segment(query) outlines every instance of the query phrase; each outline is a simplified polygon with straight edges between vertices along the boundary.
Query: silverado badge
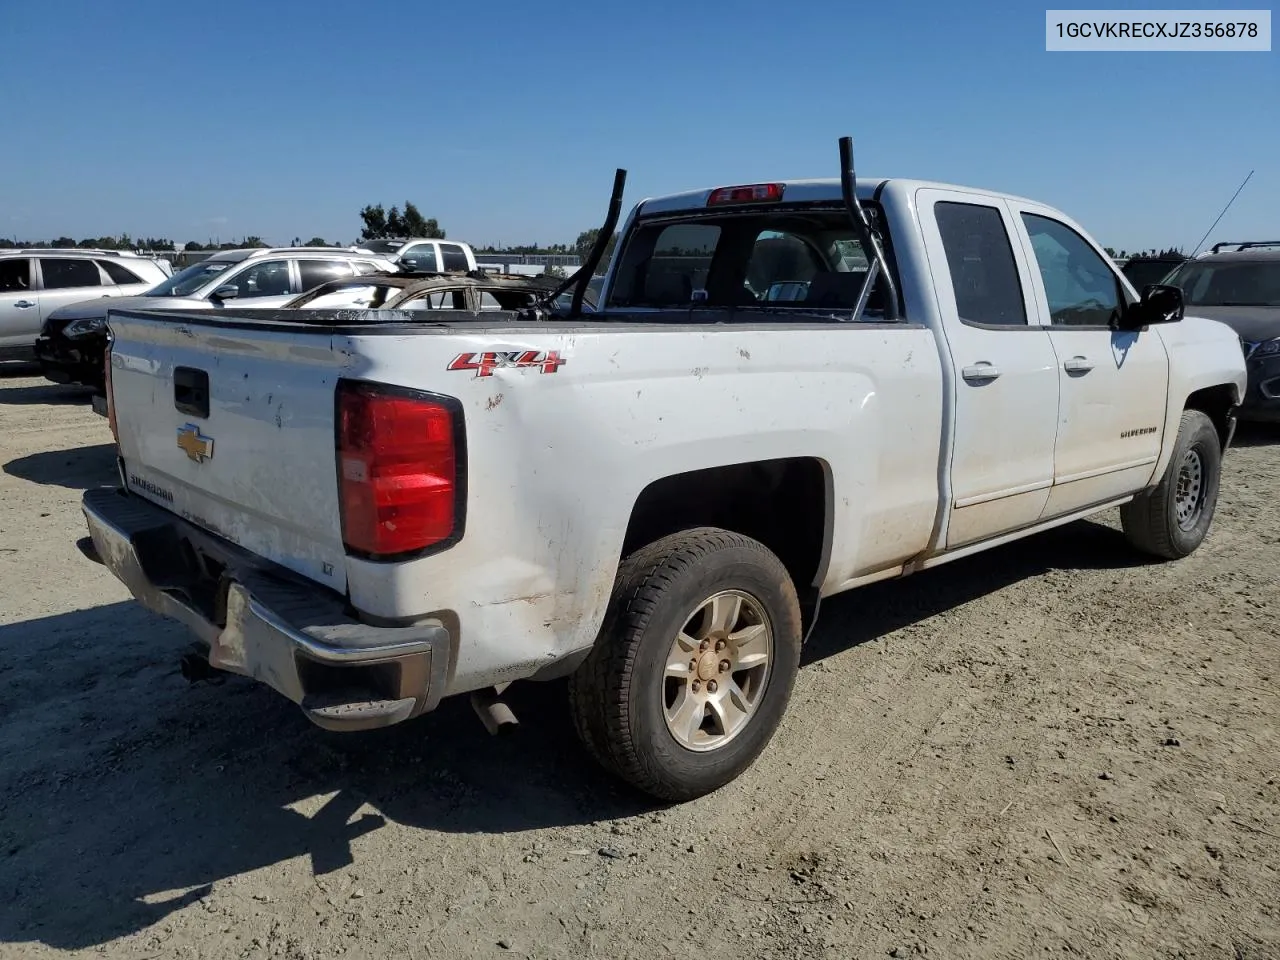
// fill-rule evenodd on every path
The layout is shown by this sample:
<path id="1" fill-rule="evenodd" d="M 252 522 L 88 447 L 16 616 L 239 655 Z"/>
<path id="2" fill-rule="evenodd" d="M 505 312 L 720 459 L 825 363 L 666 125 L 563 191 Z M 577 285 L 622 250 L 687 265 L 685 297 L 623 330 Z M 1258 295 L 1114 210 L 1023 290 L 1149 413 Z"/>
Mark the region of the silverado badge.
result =
<path id="1" fill-rule="evenodd" d="M 213 438 L 203 435 L 198 427 L 190 422 L 177 429 L 177 445 L 194 462 L 201 463 L 212 458 L 214 445 Z"/>

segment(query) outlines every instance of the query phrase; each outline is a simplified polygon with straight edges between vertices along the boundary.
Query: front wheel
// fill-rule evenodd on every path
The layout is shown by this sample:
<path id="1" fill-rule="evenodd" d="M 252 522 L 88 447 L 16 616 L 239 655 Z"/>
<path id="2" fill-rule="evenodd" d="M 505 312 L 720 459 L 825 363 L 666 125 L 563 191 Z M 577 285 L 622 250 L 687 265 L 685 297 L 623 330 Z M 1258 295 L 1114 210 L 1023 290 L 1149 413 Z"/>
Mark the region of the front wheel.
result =
<path id="1" fill-rule="evenodd" d="M 1199 410 L 1185 410 L 1182 415 L 1173 454 L 1163 477 L 1156 488 L 1139 495 L 1120 509 L 1123 530 L 1132 544 L 1142 551 L 1164 559 L 1179 559 L 1193 553 L 1205 539 L 1216 508 L 1221 474 L 1222 449 L 1217 431 L 1207 415 Z"/>
<path id="2" fill-rule="evenodd" d="M 716 528 L 699 528 L 668 536 L 636 551 L 622 563 L 602 633 L 589 657 L 570 679 L 570 698 L 575 724 L 586 747 L 605 767 L 638 788 L 662 800 L 688 800 L 718 789 L 749 767 L 771 739 L 786 708 L 798 669 L 802 625 L 796 591 L 787 570 L 773 553 L 754 539 Z"/>

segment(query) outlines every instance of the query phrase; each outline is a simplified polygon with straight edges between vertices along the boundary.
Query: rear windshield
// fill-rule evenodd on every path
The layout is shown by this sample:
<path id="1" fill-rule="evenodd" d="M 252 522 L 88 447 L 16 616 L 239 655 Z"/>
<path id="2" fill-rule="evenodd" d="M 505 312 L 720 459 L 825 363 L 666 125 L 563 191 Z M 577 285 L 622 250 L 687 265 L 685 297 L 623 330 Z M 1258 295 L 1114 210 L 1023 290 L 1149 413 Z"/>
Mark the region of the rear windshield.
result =
<path id="1" fill-rule="evenodd" d="M 609 308 L 645 308 L 714 307 L 788 309 L 812 311 L 849 310 L 856 306 L 869 263 L 844 207 L 753 210 L 642 222 L 632 233 L 619 259 L 608 303 Z M 863 315 L 872 320 L 883 314 L 882 284 L 877 282 Z M 874 225 L 880 222 L 880 210 L 873 204 L 863 204 Z M 885 231 L 880 230 L 888 259 L 893 262 Z"/>
<path id="2" fill-rule="evenodd" d="M 1167 282 L 1182 289 L 1185 303 L 1192 306 L 1280 306 L 1280 258 L 1268 260 L 1215 262 L 1211 259 L 1187 261 L 1168 277 Z"/>

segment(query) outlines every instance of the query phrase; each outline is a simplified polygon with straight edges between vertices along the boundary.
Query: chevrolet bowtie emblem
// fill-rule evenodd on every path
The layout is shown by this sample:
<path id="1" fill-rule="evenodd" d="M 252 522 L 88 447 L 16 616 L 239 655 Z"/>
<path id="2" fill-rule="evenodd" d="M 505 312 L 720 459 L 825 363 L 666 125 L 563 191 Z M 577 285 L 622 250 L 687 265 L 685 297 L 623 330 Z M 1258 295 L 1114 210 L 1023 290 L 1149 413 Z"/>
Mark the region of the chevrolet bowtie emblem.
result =
<path id="1" fill-rule="evenodd" d="M 188 423 L 178 429 L 177 438 L 177 445 L 194 462 L 201 463 L 212 458 L 214 446 L 213 438 L 203 435 L 196 425 Z"/>

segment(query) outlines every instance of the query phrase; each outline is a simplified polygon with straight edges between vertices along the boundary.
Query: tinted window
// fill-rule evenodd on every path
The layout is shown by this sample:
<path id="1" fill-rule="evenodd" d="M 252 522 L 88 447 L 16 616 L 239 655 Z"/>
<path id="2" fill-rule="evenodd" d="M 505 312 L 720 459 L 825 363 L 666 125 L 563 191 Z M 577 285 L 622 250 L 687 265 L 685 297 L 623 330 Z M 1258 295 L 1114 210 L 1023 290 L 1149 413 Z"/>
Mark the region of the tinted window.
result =
<path id="1" fill-rule="evenodd" d="M 0 258 L 0 292 L 11 292 L 26 291 L 31 288 L 29 262 L 26 258 Z"/>
<path id="2" fill-rule="evenodd" d="M 191 295 L 222 273 L 236 265 L 234 261 L 225 261 L 209 260 L 196 263 L 175 274 L 147 292 L 147 296 L 172 296 L 179 297 Z"/>
<path id="3" fill-rule="evenodd" d="M 1026 325 L 1027 319 L 1023 295 L 1010 240 L 999 209 L 990 206 L 950 202 L 938 202 L 934 210 L 948 264 L 959 318 L 968 323 L 1003 325 Z"/>
<path id="4" fill-rule="evenodd" d="M 440 244 L 440 250 L 443 261 L 443 269 L 447 271 L 467 271 L 470 267 L 466 254 L 462 247 L 454 244 Z"/>
<path id="5" fill-rule="evenodd" d="M 417 270 L 425 272 L 436 272 L 438 268 L 434 244 L 417 244 L 407 248 L 400 258 L 401 262 L 410 266 Z"/>
<path id="6" fill-rule="evenodd" d="M 288 260 L 272 260 L 255 263 L 235 276 L 227 279 L 224 284 L 238 286 L 238 298 L 245 298 L 286 295 L 292 292 Z"/>
<path id="7" fill-rule="evenodd" d="M 113 283 L 124 285 L 138 284 L 147 282 L 120 263 L 108 260 L 95 261 L 109 276 Z"/>
<path id="8" fill-rule="evenodd" d="M 307 291 L 327 281 L 353 276 L 353 271 L 347 262 L 338 260 L 299 260 L 299 266 L 302 290 Z"/>
<path id="9" fill-rule="evenodd" d="M 96 287 L 104 284 L 97 266 L 91 259 L 40 259 L 44 289 L 58 289 L 82 287 Z"/>
<path id="10" fill-rule="evenodd" d="M 1187 305 L 1205 306 L 1280 306 L 1280 259 L 1252 261 L 1218 262 L 1209 259 L 1202 261 L 1188 261 L 1166 279 L 1168 283 L 1182 287 Z"/>
<path id="11" fill-rule="evenodd" d="M 1107 326 L 1120 307 L 1120 288 L 1118 280 L 1102 258 L 1074 230 L 1055 220 L 1031 214 L 1023 214 L 1022 218 L 1029 234 L 1044 285 L 1053 325 Z"/>

